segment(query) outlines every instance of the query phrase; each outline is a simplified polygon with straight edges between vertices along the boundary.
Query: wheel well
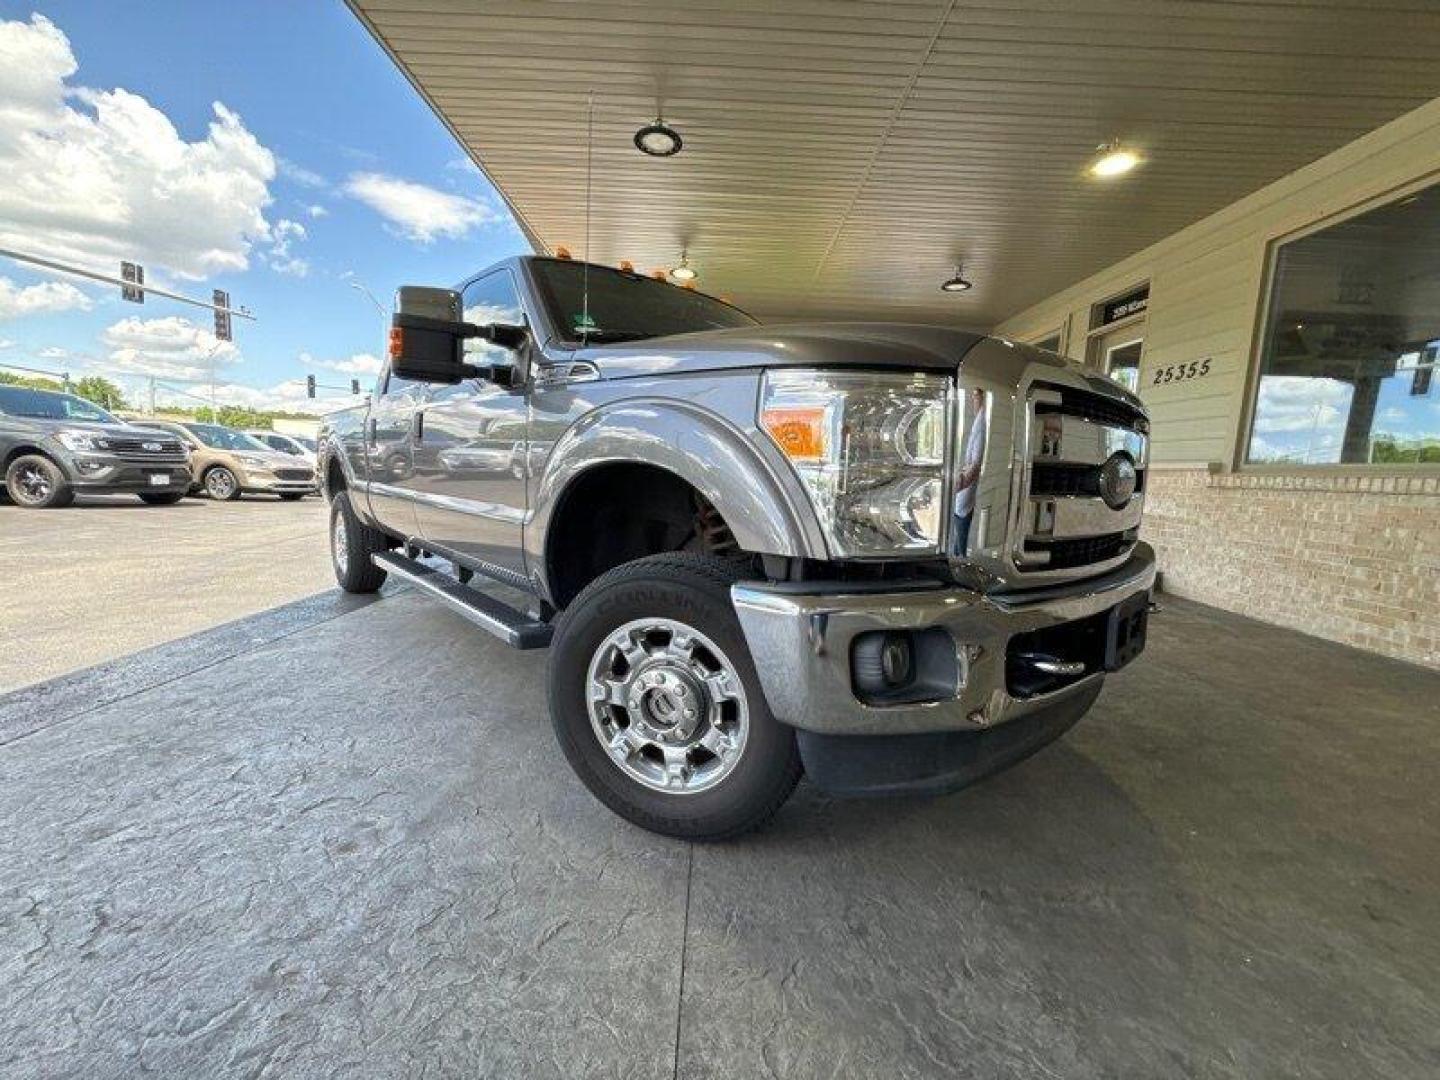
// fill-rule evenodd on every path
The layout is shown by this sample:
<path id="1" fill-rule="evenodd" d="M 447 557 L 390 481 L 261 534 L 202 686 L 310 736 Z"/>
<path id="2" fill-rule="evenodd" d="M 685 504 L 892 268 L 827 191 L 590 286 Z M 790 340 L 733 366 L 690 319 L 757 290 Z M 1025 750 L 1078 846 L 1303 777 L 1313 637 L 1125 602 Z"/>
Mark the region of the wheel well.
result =
<path id="1" fill-rule="evenodd" d="M 31 445 L 20 445 L 11 449 L 6 455 L 3 462 L 0 466 L 0 473 L 7 469 L 19 457 L 30 455 L 37 455 L 53 461 L 53 458 L 40 447 Z"/>
<path id="2" fill-rule="evenodd" d="M 327 464 L 325 485 L 327 498 L 333 498 L 333 496 L 347 487 L 342 466 L 337 458 L 332 456 Z"/>
<path id="3" fill-rule="evenodd" d="M 662 468 L 641 464 L 617 464 L 594 467 L 577 478 L 564 493 L 547 529 L 546 564 L 551 603 L 564 609 L 589 582 L 614 567 L 644 556 L 674 551 L 700 551 L 724 555 L 741 553 L 730 529 L 714 506 L 686 480 Z"/>

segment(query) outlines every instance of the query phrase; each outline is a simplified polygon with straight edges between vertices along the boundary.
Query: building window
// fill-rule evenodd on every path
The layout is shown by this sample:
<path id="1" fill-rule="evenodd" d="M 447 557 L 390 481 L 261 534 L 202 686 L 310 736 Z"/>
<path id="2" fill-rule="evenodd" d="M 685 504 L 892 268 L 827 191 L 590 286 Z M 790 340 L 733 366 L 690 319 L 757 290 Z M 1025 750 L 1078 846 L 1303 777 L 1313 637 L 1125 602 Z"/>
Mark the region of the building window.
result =
<path id="1" fill-rule="evenodd" d="M 1440 189 L 1439 184 L 1279 246 L 1276 254 L 1247 462 L 1259 464 L 1310 465 L 1402 465 L 1440 463 L 1440 379 L 1433 378 L 1440 346 Z"/>

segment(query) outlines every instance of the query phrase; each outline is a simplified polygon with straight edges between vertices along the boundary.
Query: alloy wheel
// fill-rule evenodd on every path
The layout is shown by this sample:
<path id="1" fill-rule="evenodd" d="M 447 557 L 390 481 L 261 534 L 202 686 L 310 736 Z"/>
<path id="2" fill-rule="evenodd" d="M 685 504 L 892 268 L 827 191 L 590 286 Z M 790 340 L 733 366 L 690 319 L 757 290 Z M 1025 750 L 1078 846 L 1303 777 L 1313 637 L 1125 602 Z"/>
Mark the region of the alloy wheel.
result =
<path id="1" fill-rule="evenodd" d="M 606 637 L 593 654 L 587 674 L 591 727 L 612 762 L 626 775 L 651 789 L 678 795 L 693 794 L 713 788 L 727 777 L 742 757 L 749 732 L 749 711 L 743 683 L 733 662 L 715 642 L 701 632 L 677 620 L 656 617 L 628 622 Z"/>

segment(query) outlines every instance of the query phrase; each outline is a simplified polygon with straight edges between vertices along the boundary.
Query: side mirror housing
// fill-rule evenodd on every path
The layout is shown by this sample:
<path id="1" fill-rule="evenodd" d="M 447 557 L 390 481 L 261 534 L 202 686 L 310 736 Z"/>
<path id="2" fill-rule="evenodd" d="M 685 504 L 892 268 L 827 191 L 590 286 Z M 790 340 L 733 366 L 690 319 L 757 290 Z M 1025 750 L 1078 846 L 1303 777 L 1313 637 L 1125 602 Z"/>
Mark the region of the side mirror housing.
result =
<path id="1" fill-rule="evenodd" d="M 509 349 L 517 349 L 526 339 L 526 328 L 504 324 L 476 325 L 462 321 L 461 294 L 454 290 L 419 286 L 402 286 L 397 292 L 397 306 L 389 336 L 390 371 L 400 377 L 417 381 L 454 385 L 468 378 L 482 378 L 509 384 L 513 365 L 472 365 L 465 361 L 463 342 L 472 338 L 485 340 Z"/>

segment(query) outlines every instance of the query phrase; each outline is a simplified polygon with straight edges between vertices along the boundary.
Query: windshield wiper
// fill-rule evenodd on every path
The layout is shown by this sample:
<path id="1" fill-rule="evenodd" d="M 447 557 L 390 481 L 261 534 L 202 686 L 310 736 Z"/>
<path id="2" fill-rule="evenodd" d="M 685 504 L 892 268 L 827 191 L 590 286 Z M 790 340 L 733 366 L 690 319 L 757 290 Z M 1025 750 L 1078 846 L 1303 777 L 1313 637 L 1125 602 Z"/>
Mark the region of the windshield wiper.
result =
<path id="1" fill-rule="evenodd" d="M 581 341 L 598 341 L 619 342 L 640 340 L 655 336 L 651 333 L 635 330 L 594 328 L 579 331 Z"/>

